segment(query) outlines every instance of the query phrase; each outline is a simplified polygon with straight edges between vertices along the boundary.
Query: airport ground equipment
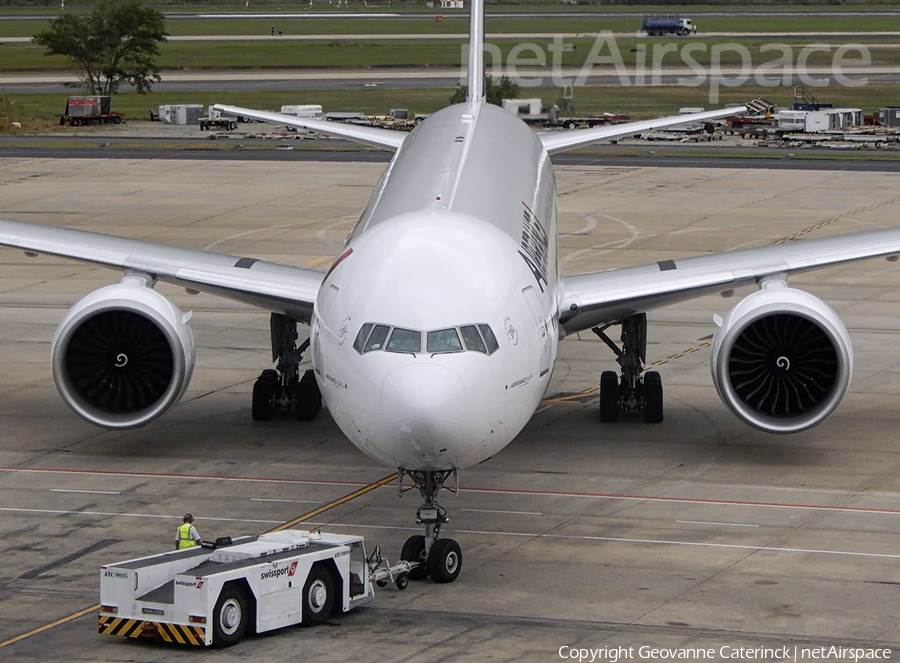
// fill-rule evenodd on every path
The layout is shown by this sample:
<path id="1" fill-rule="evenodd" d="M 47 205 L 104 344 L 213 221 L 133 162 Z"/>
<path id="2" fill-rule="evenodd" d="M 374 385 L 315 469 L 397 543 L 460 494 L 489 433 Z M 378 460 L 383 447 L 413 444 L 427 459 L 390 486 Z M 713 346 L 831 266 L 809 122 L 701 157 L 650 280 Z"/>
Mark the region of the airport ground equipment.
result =
<path id="1" fill-rule="evenodd" d="M 650 36 L 656 36 L 673 35 L 686 36 L 693 33 L 697 33 L 691 19 L 683 18 L 676 14 L 645 14 L 643 18 L 642 29 Z"/>
<path id="2" fill-rule="evenodd" d="M 120 124 L 125 117 L 124 113 L 116 113 L 111 111 L 111 96 L 93 95 L 91 96 L 70 96 L 67 101 L 65 113 L 60 118 L 60 126 L 87 126 L 95 123 L 102 124 L 110 123 Z"/>
<path id="3" fill-rule="evenodd" d="M 404 560 L 392 566 L 382 559 L 379 547 L 367 558 L 363 537 L 288 530 L 233 540 L 227 537 L 201 546 L 103 565 L 100 571 L 100 600 L 99 633 L 134 638 L 156 638 L 183 644 L 226 647 L 237 643 L 245 634 L 258 633 L 301 623 L 311 625 L 323 623 L 331 614 L 345 612 L 375 599 L 374 584 L 384 586 L 390 581 L 403 590 L 417 565 Z"/>
<path id="4" fill-rule="evenodd" d="M 900 127 L 900 107 L 886 107 L 879 110 L 878 119 L 881 126 L 890 127 Z"/>
<path id="5" fill-rule="evenodd" d="M 236 117 L 232 116 L 223 115 L 220 111 L 209 109 L 207 115 L 199 118 L 200 131 L 216 129 L 232 131 L 236 129 L 238 120 Z"/>

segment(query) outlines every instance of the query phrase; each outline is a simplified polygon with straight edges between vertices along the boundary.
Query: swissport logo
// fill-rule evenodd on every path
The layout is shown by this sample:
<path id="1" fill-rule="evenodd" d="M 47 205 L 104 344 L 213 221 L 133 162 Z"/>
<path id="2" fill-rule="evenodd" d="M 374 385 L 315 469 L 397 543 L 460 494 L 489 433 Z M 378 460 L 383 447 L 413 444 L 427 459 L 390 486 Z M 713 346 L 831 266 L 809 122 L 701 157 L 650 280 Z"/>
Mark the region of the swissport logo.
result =
<path id="1" fill-rule="evenodd" d="M 279 577 L 286 575 L 291 578 L 295 574 L 298 562 L 295 561 L 291 563 L 290 567 L 284 567 L 280 568 L 276 567 L 271 569 L 268 571 L 261 573 L 260 578 L 262 580 L 281 578 Z"/>

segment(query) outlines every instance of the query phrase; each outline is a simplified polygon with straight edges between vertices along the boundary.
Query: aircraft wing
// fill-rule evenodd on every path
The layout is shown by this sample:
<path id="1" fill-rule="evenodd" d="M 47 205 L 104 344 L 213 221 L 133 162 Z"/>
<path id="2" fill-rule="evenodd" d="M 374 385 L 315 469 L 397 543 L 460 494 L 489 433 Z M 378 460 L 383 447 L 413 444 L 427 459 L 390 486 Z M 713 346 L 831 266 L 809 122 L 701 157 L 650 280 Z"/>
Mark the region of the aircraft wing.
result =
<path id="1" fill-rule="evenodd" d="M 628 316 L 712 293 L 725 292 L 741 286 L 752 284 L 766 276 L 783 275 L 880 256 L 895 260 L 900 252 L 900 227 L 855 233 L 817 239 L 795 240 L 781 244 L 666 261 L 646 265 L 564 277 L 564 295 L 560 308 L 560 322 L 567 333 L 573 333 Z"/>
<path id="2" fill-rule="evenodd" d="M 343 137 L 356 142 L 396 151 L 402 144 L 408 133 L 374 127 L 357 126 L 353 124 L 303 118 L 271 112 L 248 109 L 226 105 L 216 104 L 212 108 L 228 115 L 245 117 L 258 120 L 306 129 L 326 134 Z"/>
<path id="3" fill-rule="evenodd" d="M 24 222 L 0 220 L 0 245 L 22 249 L 28 254 L 48 254 L 127 271 L 135 271 L 152 275 L 161 281 L 198 291 L 207 292 L 276 312 L 284 313 L 300 321 L 309 322 L 316 296 L 325 274 L 316 270 L 280 265 L 250 258 L 175 247 L 141 240 L 127 239 L 96 233 Z"/>
<path id="4" fill-rule="evenodd" d="M 648 131 L 697 122 L 703 122 L 738 115 L 748 111 L 746 106 L 735 107 L 685 115 L 672 116 L 651 120 L 632 122 L 596 128 L 570 131 L 542 133 L 538 134 L 545 148 L 551 154 L 589 145 L 604 140 L 639 134 Z"/>

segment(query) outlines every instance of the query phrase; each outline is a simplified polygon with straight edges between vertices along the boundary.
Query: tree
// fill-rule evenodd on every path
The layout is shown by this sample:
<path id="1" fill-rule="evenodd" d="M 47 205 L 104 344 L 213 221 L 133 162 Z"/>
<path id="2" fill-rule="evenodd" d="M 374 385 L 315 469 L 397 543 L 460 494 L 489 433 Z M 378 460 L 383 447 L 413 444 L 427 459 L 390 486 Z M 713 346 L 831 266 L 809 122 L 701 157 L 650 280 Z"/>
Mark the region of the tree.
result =
<path id="1" fill-rule="evenodd" d="M 491 74 L 485 74 L 485 94 L 487 103 L 501 106 L 503 99 L 514 99 L 518 97 L 519 90 L 519 86 L 512 81 L 508 76 L 501 76 L 499 84 L 495 85 Z M 450 100 L 451 104 L 460 103 L 465 102 L 467 95 L 467 88 L 463 86 L 459 86 Z"/>
<path id="2" fill-rule="evenodd" d="M 141 94 L 151 91 L 152 82 L 161 80 L 154 58 L 159 55 L 158 43 L 166 41 L 165 22 L 162 14 L 154 9 L 143 7 L 140 0 L 102 0 L 88 17 L 66 14 L 50 22 L 50 29 L 34 36 L 32 41 L 46 48 L 46 55 L 63 55 L 81 68 L 81 78 L 91 95 L 114 95 L 122 83 L 129 83 Z"/>

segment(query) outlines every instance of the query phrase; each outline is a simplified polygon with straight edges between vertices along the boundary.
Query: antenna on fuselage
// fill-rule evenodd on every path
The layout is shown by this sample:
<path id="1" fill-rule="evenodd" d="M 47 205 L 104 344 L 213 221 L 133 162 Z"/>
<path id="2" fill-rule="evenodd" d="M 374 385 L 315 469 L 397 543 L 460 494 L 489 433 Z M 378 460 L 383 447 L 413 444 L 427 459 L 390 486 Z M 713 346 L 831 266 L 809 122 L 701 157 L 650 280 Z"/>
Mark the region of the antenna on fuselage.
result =
<path id="1" fill-rule="evenodd" d="M 484 41 L 484 0 L 471 0 L 470 11 L 469 46 L 467 80 L 467 102 L 484 101 L 485 97 Z"/>

